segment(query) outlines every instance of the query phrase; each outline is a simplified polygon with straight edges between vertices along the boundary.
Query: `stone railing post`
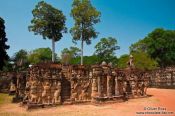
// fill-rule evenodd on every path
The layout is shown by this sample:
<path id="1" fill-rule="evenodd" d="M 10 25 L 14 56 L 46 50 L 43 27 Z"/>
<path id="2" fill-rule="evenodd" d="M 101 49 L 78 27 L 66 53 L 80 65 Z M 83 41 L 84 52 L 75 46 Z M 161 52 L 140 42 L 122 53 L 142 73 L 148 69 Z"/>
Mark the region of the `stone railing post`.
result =
<path id="1" fill-rule="evenodd" d="M 98 76 L 98 96 L 101 97 L 102 97 L 102 93 L 101 82 L 101 78 L 102 77 Z"/>
<path id="2" fill-rule="evenodd" d="M 111 80 L 112 82 L 111 78 L 112 78 L 109 74 L 107 77 L 107 95 L 108 97 L 112 97 L 112 87 Z"/>
<path id="3" fill-rule="evenodd" d="M 92 81 L 92 91 L 91 96 L 92 98 L 96 97 L 97 93 L 97 85 L 96 78 L 93 78 Z"/>
<path id="4" fill-rule="evenodd" d="M 118 96 L 119 94 L 118 81 L 118 77 L 116 75 L 115 80 L 115 96 Z"/>
<path id="5" fill-rule="evenodd" d="M 91 96 L 93 101 L 95 98 L 96 97 L 101 97 L 102 95 L 101 81 L 103 81 L 101 79 L 102 71 L 101 67 L 97 65 L 93 65 L 95 66 L 92 66 L 93 71 L 92 72 L 92 91 Z"/>

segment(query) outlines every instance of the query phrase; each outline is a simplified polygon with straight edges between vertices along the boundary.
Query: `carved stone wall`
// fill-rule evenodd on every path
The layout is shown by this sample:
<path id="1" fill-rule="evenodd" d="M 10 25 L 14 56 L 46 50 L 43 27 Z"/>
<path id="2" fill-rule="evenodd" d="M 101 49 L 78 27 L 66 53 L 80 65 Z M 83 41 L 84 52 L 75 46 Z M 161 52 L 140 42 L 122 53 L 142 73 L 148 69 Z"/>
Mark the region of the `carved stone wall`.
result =
<path id="1" fill-rule="evenodd" d="M 61 65 L 57 64 L 40 64 L 33 66 L 29 69 L 28 74 L 28 76 L 26 84 L 25 92 L 25 96 L 23 100 L 24 103 L 37 104 L 48 104 L 46 105 L 55 104 L 60 104 L 61 102 Z"/>
<path id="2" fill-rule="evenodd" d="M 113 101 L 124 99 L 139 97 L 145 97 L 148 86 L 153 87 L 171 88 L 175 88 L 175 67 L 169 67 L 162 69 L 158 69 L 156 70 L 143 72 L 129 65 L 127 69 L 121 69 L 113 68 L 111 64 L 107 64 L 104 62 L 100 65 L 95 65 L 88 67 L 80 65 L 65 65 L 53 63 L 43 63 L 31 66 L 27 71 L 19 72 L 14 72 L 8 73 L 0 72 L 1 78 L 7 77 L 12 81 L 9 81 L 7 89 L 11 93 L 15 93 L 15 97 L 14 97 L 13 101 L 18 101 L 22 100 L 24 104 L 35 105 L 53 105 L 60 104 L 85 102 L 92 101 L 90 102 Z"/>
<path id="3" fill-rule="evenodd" d="M 100 101 L 108 101 L 125 98 L 129 98 L 142 97 L 146 96 L 146 92 L 148 85 L 149 81 L 147 77 L 145 72 L 137 70 L 137 69 L 130 68 L 124 69 L 121 70 L 112 68 L 111 66 L 104 63 L 101 65 L 96 65 L 92 66 L 92 78 L 93 76 L 92 83 L 92 91 L 91 95 L 92 99 L 93 102 Z"/>
<path id="4" fill-rule="evenodd" d="M 119 99 L 136 97 L 145 96 L 146 94 L 146 89 L 148 85 L 148 80 L 146 76 L 145 77 L 145 73 L 138 70 L 130 68 L 124 70 L 114 69 L 111 65 L 103 63 L 102 65 L 94 65 L 89 68 L 85 66 L 79 65 L 65 65 L 50 63 L 45 63 L 47 64 L 42 63 L 37 65 L 32 66 L 28 71 L 28 75 L 26 83 L 25 92 L 24 91 L 25 96 L 22 102 L 33 105 L 53 105 L 58 104 L 75 103 L 93 101 L 91 102 L 112 101 L 119 100 Z"/>
<path id="5" fill-rule="evenodd" d="M 151 70 L 148 74 L 148 75 L 150 79 L 150 85 L 151 87 L 166 88 L 175 88 L 175 67 L 169 67 L 165 68 L 159 69 L 152 71 Z"/>

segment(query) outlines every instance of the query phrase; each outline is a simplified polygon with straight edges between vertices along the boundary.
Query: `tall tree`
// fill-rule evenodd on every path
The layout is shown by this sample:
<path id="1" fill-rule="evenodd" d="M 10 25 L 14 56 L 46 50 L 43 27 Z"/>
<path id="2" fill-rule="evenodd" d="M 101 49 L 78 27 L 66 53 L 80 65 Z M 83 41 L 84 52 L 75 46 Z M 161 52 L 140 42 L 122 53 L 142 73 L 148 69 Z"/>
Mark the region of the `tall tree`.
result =
<path id="1" fill-rule="evenodd" d="M 175 32 L 174 30 L 165 30 L 161 28 L 157 28 L 159 29 L 156 29 L 150 33 L 143 39 L 137 42 L 132 45 L 131 44 L 130 50 L 136 52 L 141 52 L 139 51 L 145 52 L 158 62 L 161 67 L 169 66 L 171 65 L 175 65 Z"/>
<path id="2" fill-rule="evenodd" d="M 115 38 L 110 37 L 106 38 L 102 38 L 95 46 L 96 52 L 95 50 L 95 55 L 97 55 L 101 60 L 101 61 L 105 60 L 103 61 L 111 62 L 116 59 L 115 54 L 115 50 L 118 50 L 120 48 L 117 44 L 117 39 Z"/>
<path id="3" fill-rule="evenodd" d="M 65 26 L 65 22 L 66 18 L 61 11 L 57 9 L 43 1 L 40 1 L 35 7 L 32 12 L 33 16 L 33 18 L 29 27 L 29 31 L 33 31 L 35 33 L 33 34 L 38 34 L 43 36 L 43 39 L 45 39 L 47 38 L 52 40 L 52 60 L 54 63 L 55 59 L 55 42 L 60 40 L 62 37 L 63 36 L 62 33 L 66 33 L 67 32 L 67 28 Z"/>
<path id="4" fill-rule="evenodd" d="M 5 25 L 4 26 L 5 21 L 0 17 L 0 70 L 2 70 L 4 65 L 5 65 L 5 63 L 9 58 L 8 54 L 7 54 L 6 50 L 10 48 L 8 47 L 10 46 L 6 45 L 6 43 L 8 39 L 6 38 Z"/>
<path id="5" fill-rule="evenodd" d="M 100 12 L 96 10 L 96 8 L 92 6 L 90 0 L 74 0 L 72 6 L 71 15 L 73 18 L 75 22 L 74 27 L 71 28 L 70 32 L 73 37 L 73 42 L 75 42 L 79 40 L 81 41 L 81 65 L 83 65 L 83 50 L 84 42 L 86 42 L 86 44 L 91 44 L 91 38 L 96 38 L 98 34 L 98 32 L 96 32 L 93 26 L 100 21 Z"/>

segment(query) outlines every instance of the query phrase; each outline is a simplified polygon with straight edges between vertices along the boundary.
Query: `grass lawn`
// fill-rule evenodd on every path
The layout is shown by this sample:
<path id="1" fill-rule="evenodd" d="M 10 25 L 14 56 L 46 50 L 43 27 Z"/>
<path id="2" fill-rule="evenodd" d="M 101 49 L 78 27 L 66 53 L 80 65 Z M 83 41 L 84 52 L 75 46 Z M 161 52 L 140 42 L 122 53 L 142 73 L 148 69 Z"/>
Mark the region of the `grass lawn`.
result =
<path id="1" fill-rule="evenodd" d="M 1 106 L 5 104 L 11 103 L 12 99 L 13 96 L 9 96 L 8 94 L 0 93 L 0 106 Z"/>

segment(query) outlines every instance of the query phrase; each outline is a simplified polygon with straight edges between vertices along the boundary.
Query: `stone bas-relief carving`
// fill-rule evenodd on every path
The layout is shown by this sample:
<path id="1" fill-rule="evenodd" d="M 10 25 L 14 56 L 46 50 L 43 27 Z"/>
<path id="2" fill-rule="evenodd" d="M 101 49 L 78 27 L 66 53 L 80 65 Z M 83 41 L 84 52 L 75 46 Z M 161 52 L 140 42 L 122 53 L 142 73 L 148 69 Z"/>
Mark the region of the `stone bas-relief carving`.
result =
<path id="1" fill-rule="evenodd" d="M 33 103 L 37 103 L 38 98 L 39 96 L 37 94 L 37 85 L 36 81 L 32 81 L 34 82 L 31 82 L 30 92 L 29 97 L 29 101 Z"/>
<path id="2" fill-rule="evenodd" d="M 131 98 L 140 97 L 146 97 L 147 95 L 146 93 L 152 73 L 143 72 L 136 69 L 131 66 L 131 67 L 125 69 L 121 69 L 113 68 L 111 64 L 108 64 L 104 62 L 100 65 L 94 65 L 89 68 L 85 66 L 79 65 L 65 65 L 50 63 L 44 63 L 33 66 L 29 69 L 24 93 L 23 102 L 24 104 L 41 105 L 45 105 L 45 106 L 49 105 L 68 104 L 86 102 L 92 102 L 99 103 L 103 102 L 123 100 Z M 165 76 L 170 80 L 170 75 L 169 74 Z M 162 76 L 157 72 L 157 74 L 159 78 Z M 132 56 L 131 65 L 133 62 L 133 58 Z M 174 76 L 174 72 L 171 75 Z"/>
<path id="3" fill-rule="evenodd" d="M 43 63 L 35 65 L 31 67 L 25 72 L 12 73 L 11 77 L 13 77 L 8 91 L 15 93 L 15 100 L 19 99 L 24 104 L 41 105 L 52 105 L 72 103 L 89 102 L 93 102 L 97 103 L 111 101 L 117 101 L 124 98 L 128 99 L 131 98 L 147 97 L 147 90 L 148 86 L 159 87 L 169 87 L 175 85 L 175 69 L 174 67 L 162 69 L 158 69 L 153 71 L 148 71 L 144 72 L 134 68 L 133 63 L 134 59 L 132 56 L 129 61 L 130 62 L 128 68 L 124 69 L 120 69 L 112 67 L 112 64 L 104 62 L 100 65 L 93 65 L 88 67 L 80 65 L 66 65 L 51 63 Z"/>
<path id="4" fill-rule="evenodd" d="M 75 79 L 71 80 L 71 100 L 74 101 L 86 101 L 90 100 L 91 97 L 90 96 L 91 91 L 90 93 L 91 89 L 90 91 L 91 88 L 91 83 L 90 81 L 86 79 L 82 79 L 74 78 Z"/>
<path id="5" fill-rule="evenodd" d="M 25 95 L 23 98 L 23 104 L 32 104 L 39 105 L 43 104 L 44 105 L 59 104 L 61 101 L 60 92 L 61 94 L 61 78 L 59 74 L 60 72 L 60 65 L 56 65 L 55 67 L 55 64 L 51 65 L 52 64 L 41 64 L 33 66 L 29 69 L 28 74 L 27 80 L 25 88 Z"/>
<path id="6" fill-rule="evenodd" d="M 132 69 L 121 70 L 113 68 L 111 63 L 108 64 L 104 62 L 100 65 L 94 65 L 90 68 L 80 65 L 65 65 L 50 63 L 34 65 L 29 69 L 26 84 L 23 100 L 23 104 L 42 105 L 52 105 L 69 103 L 90 102 L 96 102 L 96 103 L 104 101 L 106 102 L 109 101 L 122 100 L 124 96 L 129 98 L 134 97 L 145 96 L 146 92 L 145 78 L 139 71 Z"/>
<path id="7" fill-rule="evenodd" d="M 53 99 L 52 103 L 55 104 L 59 104 L 61 101 L 61 93 L 60 95 L 61 91 L 61 82 L 58 82 L 56 85 L 56 87 L 54 93 Z"/>
<path id="8" fill-rule="evenodd" d="M 51 96 L 51 92 L 50 94 L 51 88 L 51 82 L 50 84 L 47 80 L 43 85 L 43 90 L 41 95 L 42 99 L 42 103 L 45 104 L 50 104 L 51 102 L 50 103 Z"/>
<path id="9" fill-rule="evenodd" d="M 147 73 L 146 74 L 147 78 L 149 78 L 149 86 L 159 88 L 175 88 L 175 67 L 168 67 L 166 68 L 158 69 L 151 71 Z"/>

